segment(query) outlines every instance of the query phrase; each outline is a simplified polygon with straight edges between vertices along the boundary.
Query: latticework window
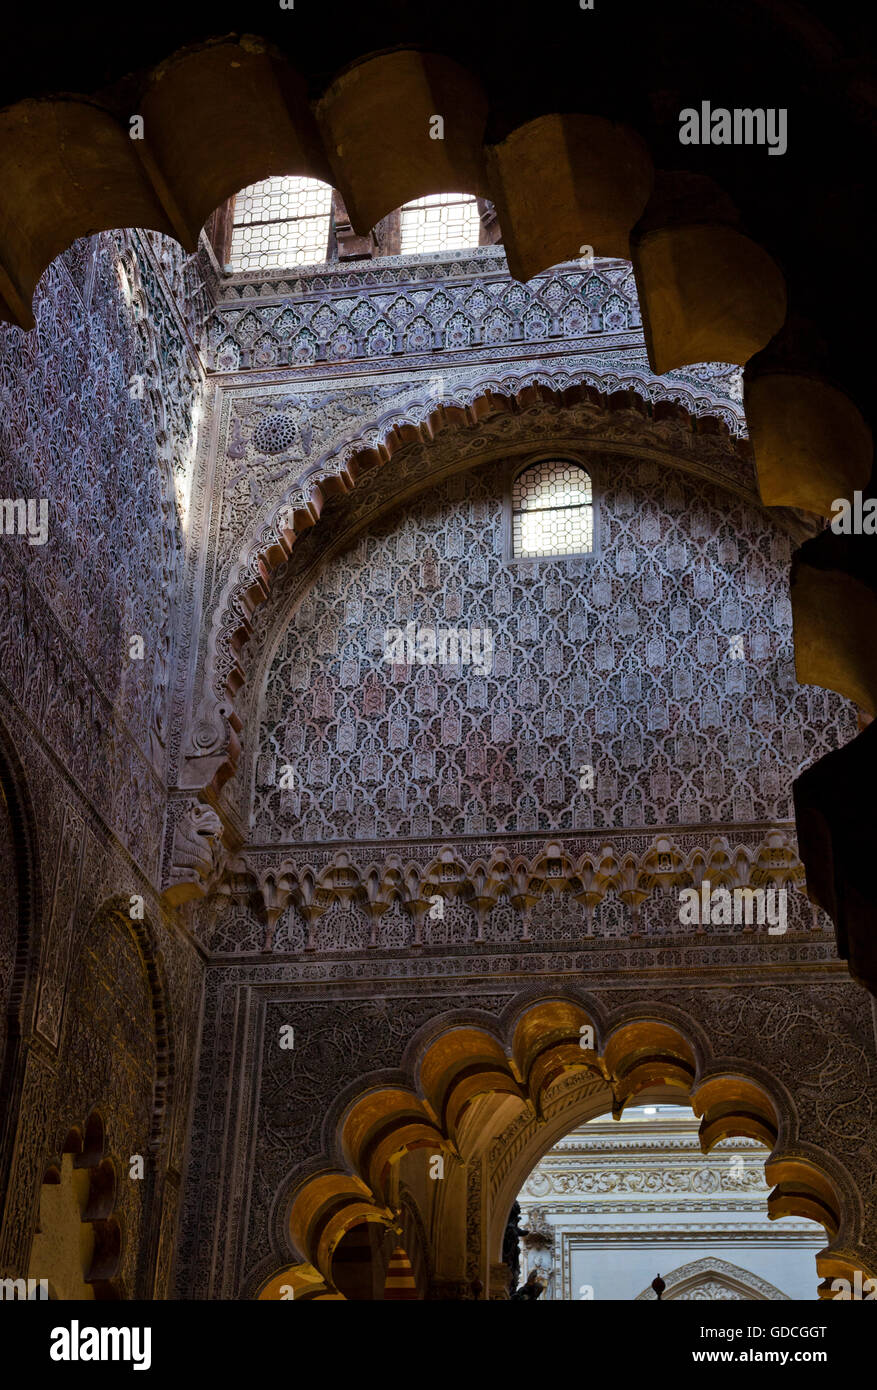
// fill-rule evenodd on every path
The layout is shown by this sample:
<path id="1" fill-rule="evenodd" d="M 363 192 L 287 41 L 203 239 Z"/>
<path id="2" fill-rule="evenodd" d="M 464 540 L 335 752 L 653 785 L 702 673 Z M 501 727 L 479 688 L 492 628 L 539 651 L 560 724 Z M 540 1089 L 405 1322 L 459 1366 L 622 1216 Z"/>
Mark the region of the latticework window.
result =
<path id="1" fill-rule="evenodd" d="M 302 177 L 273 177 L 241 190 L 235 199 L 230 261 L 235 270 L 250 270 L 323 262 L 328 258 L 332 195 L 331 187 L 319 181 Z"/>
<path id="2" fill-rule="evenodd" d="M 593 504 L 591 478 L 585 468 L 568 460 L 552 459 L 533 464 L 517 475 L 512 488 L 512 554 L 514 558 L 589 554 L 593 549 Z"/>
<path id="3" fill-rule="evenodd" d="M 479 244 L 481 222 L 476 198 L 460 193 L 440 193 L 426 196 L 404 205 L 401 210 L 401 253 L 407 254 L 468 248 Z"/>

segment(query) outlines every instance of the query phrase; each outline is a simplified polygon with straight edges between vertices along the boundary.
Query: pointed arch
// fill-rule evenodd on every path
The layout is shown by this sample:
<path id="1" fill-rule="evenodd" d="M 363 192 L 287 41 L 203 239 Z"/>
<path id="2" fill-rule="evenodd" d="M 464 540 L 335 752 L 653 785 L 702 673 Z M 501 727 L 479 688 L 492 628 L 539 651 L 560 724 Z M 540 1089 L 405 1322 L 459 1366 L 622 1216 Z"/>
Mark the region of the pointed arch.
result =
<path id="1" fill-rule="evenodd" d="M 669 1273 L 660 1275 L 666 1285 L 661 1301 L 672 1301 L 704 1298 L 712 1300 L 726 1298 L 757 1301 L 789 1301 L 789 1296 L 765 1279 L 731 1262 L 712 1256 L 681 1265 Z M 657 1296 L 651 1286 L 637 1294 L 635 1301 L 656 1301 Z"/>

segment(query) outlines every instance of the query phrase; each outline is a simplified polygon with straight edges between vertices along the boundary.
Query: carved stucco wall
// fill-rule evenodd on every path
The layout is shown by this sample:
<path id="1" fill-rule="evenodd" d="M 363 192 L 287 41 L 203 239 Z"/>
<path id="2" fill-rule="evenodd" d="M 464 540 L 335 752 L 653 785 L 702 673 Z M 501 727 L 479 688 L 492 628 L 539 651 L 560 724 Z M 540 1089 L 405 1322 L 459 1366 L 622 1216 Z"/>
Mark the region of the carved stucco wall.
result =
<path id="1" fill-rule="evenodd" d="M 855 713 L 847 701 L 795 682 L 785 576 L 794 518 L 766 514 L 740 479 L 722 489 L 707 462 L 638 457 L 588 441 L 581 453 L 597 485 L 598 553 L 593 560 L 561 560 L 522 566 L 503 564 L 503 494 L 510 462 L 505 457 L 448 478 L 389 511 L 394 484 L 437 465 L 427 448 L 409 452 L 347 508 L 328 503 L 321 538 L 299 542 L 272 598 L 255 620 L 251 693 L 239 702 L 246 733 L 240 768 L 226 793 L 249 825 L 248 885 L 193 910 L 194 930 L 211 950 L 238 954 L 260 949 L 265 931 L 252 902 L 253 877 L 294 869 L 318 879 L 344 851 L 354 892 L 307 899 L 308 921 L 281 896 L 274 950 L 404 947 L 417 940 L 411 914 L 387 884 L 388 854 L 422 873 L 449 844 L 452 861 L 441 870 L 449 896 L 426 938 L 433 945 L 463 943 L 474 931 L 472 868 L 498 851 L 534 866 L 548 836 L 561 836 L 566 854 L 633 856 L 633 881 L 616 874 L 614 890 L 646 888 L 644 905 L 602 894 L 591 923 L 584 906 L 536 890 L 528 930 L 534 939 L 578 940 L 584 930 L 618 938 L 636 930 L 679 932 L 677 894 L 652 892 L 636 875 L 655 848 L 656 828 L 668 827 L 680 865 L 702 860 L 715 882 L 724 856 L 748 882 L 758 860 L 796 864 L 789 787 L 798 770 L 855 734 Z M 410 622 L 420 627 L 489 628 L 494 646 L 491 668 L 389 665 L 383 658 L 384 631 Z M 520 939 L 518 914 L 493 888 L 482 895 L 478 933 L 498 942 Z M 562 433 L 561 453 L 576 452 L 576 427 L 587 435 L 587 418 L 551 409 L 540 412 L 534 442 L 548 452 L 553 428 Z M 790 893 L 789 929 L 808 928 L 811 914 L 802 892 Z M 374 872 L 384 885 L 381 913 L 365 908 L 366 879 Z M 771 825 L 780 828 L 783 851 L 764 851 Z M 336 551 L 320 570 L 319 543 Z M 582 787 L 582 768 L 591 768 L 593 785 Z M 799 865 L 788 879 L 804 888 Z M 497 448 L 487 429 L 481 447 Z"/>
<path id="2" fill-rule="evenodd" d="M 801 768 L 855 735 L 855 714 L 849 703 L 830 693 L 796 685 L 786 582 L 790 541 L 765 512 L 707 483 L 626 458 L 586 455 L 597 489 L 598 554 L 595 559 L 503 564 L 503 463 L 453 477 L 375 525 L 327 568 L 298 605 L 274 650 L 261 712 L 251 836 L 256 843 L 476 835 L 618 827 L 791 820 L 791 781 Z M 490 631 L 493 650 L 488 671 L 469 663 L 393 665 L 384 659 L 385 631 L 411 622 L 422 627 Z M 581 767 L 593 767 L 594 788 L 580 788 Z M 730 655 L 733 637 L 740 637 L 740 660 Z M 293 785 L 280 787 L 284 767 Z"/>
<path id="3" fill-rule="evenodd" d="M 208 759 L 228 738 L 226 681 L 238 658 L 229 644 L 244 611 L 256 630 L 242 657 L 250 677 L 266 628 L 275 622 L 275 599 L 254 614 L 243 595 L 264 576 L 264 549 L 274 546 L 291 511 L 308 506 L 315 479 L 339 477 L 358 448 L 382 446 L 389 433 L 418 426 L 441 405 L 439 433 L 424 431 L 429 448 L 393 446 L 392 462 L 357 479 L 355 494 L 341 509 L 325 505 L 316 537 L 302 538 L 274 587 L 281 592 L 331 540 L 339 520 L 348 526 L 431 471 L 530 438 L 537 442 L 570 428 L 595 444 L 621 439 L 641 456 L 673 448 L 684 462 L 752 493 L 754 476 L 741 407 L 738 372 L 726 364 L 701 364 L 656 378 L 648 367 L 629 263 L 600 260 L 594 267 L 564 266 L 523 288 L 510 279 L 501 250 L 483 247 L 477 253 L 386 259 L 367 266 L 304 267 L 292 279 L 270 274 L 238 276 L 218 288 L 221 299 L 204 335 L 207 359 L 214 367 L 213 445 L 202 460 L 193 494 L 193 523 L 205 542 L 189 572 L 183 606 L 191 644 L 191 677 L 177 686 L 171 744 L 187 758 Z M 323 329 L 349 318 L 353 324 L 343 355 L 308 327 L 318 349 L 299 359 L 275 330 L 303 316 Z M 539 389 L 573 393 L 585 387 L 611 401 L 611 410 L 559 408 L 539 402 Z M 428 344 L 413 344 L 395 312 L 426 304 L 432 328 Z M 366 350 L 378 340 L 355 332 L 357 320 L 372 326 L 385 311 L 398 327 L 378 351 Z M 529 393 L 532 398 L 497 420 L 478 401 Z M 510 319 L 508 341 L 485 331 L 494 306 Z M 229 330 L 240 340 L 231 360 L 211 351 Z M 235 697 L 235 706 L 248 729 L 252 694 L 248 684 Z M 281 350 L 262 358 L 252 348 L 257 338 L 273 335 Z M 239 814 L 244 787 L 236 775 L 224 793 Z M 479 423 L 477 435 L 459 424 L 471 407 Z M 450 331 L 451 320 L 466 321 L 460 333 Z M 199 786 L 197 768 L 183 785 Z"/>
<path id="4" fill-rule="evenodd" d="M 123 1166 L 119 1203 L 130 1231 L 123 1276 L 130 1290 L 139 1241 L 161 1243 L 157 1289 L 167 1285 L 200 981 L 197 957 L 186 937 L 168 931 L 156 894 L 165 799 L 167 703 L 174 659 L 176 606 L 183 569 L 186 509 L 201 372 L 193 342 L 204 309 L 203 286 L 178 245 L 151 233 L 106 233 L 78 242 L 46 271 L 35 298 L 36 329 L 0 328 L 0 496 L 49 500 L 48 543 L 31 547 L 21 535 L 0 536 L 0 710 L 25 778 L 35 826 L 32 850 L 41 881 L 41 905 L 30 953 L 42 969 L 23 980 L 20 1026 L 30 1045 L 21 1050 L 11 1082 L 11 1145 L 0 1174 L 0 1197 L 5 1203 L 0 1262 L 3 1272 L 25 1270 L 44 1168 L 58 1157 L 59 1128 L 82 1122 L 100 1092 L 106 1104 L 105 1122 Z M 181 1067 L 177 1088 L 165 1081 L 168 1112 L 157 1143 L 157 1194 L 151 1234 L 137 1227 L 140 1197 L 128 1175 L 127 1157 L 147 1143 L 142 1111 L 155 1086 L 153 1023 L 141 1005 L 147 968 L 162 975 L 169 1068 Z M 144 897 L 143 939 L 137 948 L 120 935 L 100 941 L 101 906 L 128 904 L 133 893 Z M 144 638 L 144 660 L 129 660 L 129 636 Z M 3 892 L 3 943 L 13 899 Z M 99 1007 L 116 996 L 114 1017 Z"/>
<path id="5" fill-rule="evenodd" d="M 59 546 L 30 547 L 5 537 L 0 611 L 0 697 L 29 781 L 44 877 L 44 970 L 33 992 L 34 1041 L 22 1063 L 17 1150 L 9 1179 L 0 1269 L 22 1268 L 47 1158 L 56 1154 L 68 1073 L 81 1068 L 77 1106 L 107 1083 L 121 1149 L 141 1133 L 146 1072 L 133 1060 L 131 1104 L 122 1101 L 109 1052 L 114 1034 L 88 1023 L 92 985 L 74 973 L 89 959 L 93 986 L 110 970 L 109 989 L 132 987 L 137 1037 L 146 1039 L 145 998 L 130 944 L 107 943 L 100 964 L 85 940 L 102 907 L 133 891 L 144 894 L 148 930 L 137 948 L 145 969 L 159 961 L 165 986 L 173 1086 L 158 1165 L 162 1178 L 150 1236 L 158 1245 L 157 1291 L 168 1288 L 200 999 L 200 964 L 184 931 L 170 931 L 155 894 L 168 753 L 171 778 L 197 715 L 188 674 L 178 680 L 172 729 L 165 704 L 175 659 L 190 659 L 208 703 L 224 678 L 230 604 L 278 510 L 305 495 L 307 470 L 322 460 L 331 474 L 382 416 L 426 418 L 435 358 L 390 364 L 373 333 L 369 364 L 303 362 L 294 380 L 237 377 L 217 392 L 214 452 L 192 450 L 199 370 L 195 348 L 206 307 L 199 275 L 174 244 L 151 234 L 106 234 L 78 244 L 48 271 L 38 294 L 36 332 L 3 331 L 3 495 L 48 495 Z M 822 932 L 770 945 L 733 938 L 631 946 L 620 903 L 607 904 L 605 923 L 616 941 L 582 944 L 578 905 L 545 901 L 533 910 L 545 928 L 523 949 L 503 903 L 495 911 L 501 954 L 485 945 L 472 959 L 464 905 L 453 904 L 427 963 L 408 953 L 411 921 L 395 901 L 384 918 L 392 960 L 363 948 L 363 918 L 340 901 L 332 905 L 322 959 L 294 959 L 304 943 L 300 921 L 290 909 L 281 946 L 288 957 L 210 971 L 179 1286 L 183 1294 L 237 1291 L 254 1270 L 285 1253 L 274 1204 L 291 1167 L 318 1154 L 327 1099 L 370 1068 L 398 1064 L 412 1031 L 466 993 L 472 1006 L 497 1013 L 530 974 L 559 979 L 655 978 L 636 998 L 653 998 L 680 972 L 702 969 L 731 983 L 726 999 L 753 1007 L 741 983 L 753 968 L 773 984 L 772 1028 L 789 1028 L 802 1011 L 821 1047 L 853 989 L 833 983 L 833 950 Z M 558 423 L 600 448 L 619 442 L 628 469 L 671 449 L 700 481 L 728 479 L 735 502 L 752 489 L 752 464 L 739 442 L 622 407 L 611 421 L 537 402 L 514 422 L 491 420 L 479 438 L 448 428 L 432 447 L 411 448 L 358 490 L 352 510 L 328 509 L 325 531 L 301 553 L 257 624 L 254 658 L 262 658 L 320 545 L 367 518 L 426 470 L 557 438 Z M 448 397 L 473 400 L 492 377 L 619 388 L 632 379 L 642 402 L 682 401 L 692 414 L 719 417 L 739 437 L 741 415 L 724 379 L 686 371 L 660 383 L 650 377 L 630 305 L 616 324 L 595 307 L 603 340 L 571 351 L 549 315 L 548 332 L 507 342 L 479 338 L 475 320 L 454 339 L 449 318 L 476 310 L 453 305 L 486 269 L 477 256 L 454 290 L 436 351 L 449 354 Z M 816 1137 L 853 1164 L 866 1151 L 868 1050 L 814 1059 L 831 1078 L 828 1091 L 785 1064 L 780 1042 L 776 1065 L 819 1105 L 842 1085 L 855 1133 L 839 1135 L 817 1114 Z M 222 918 L 213 899 L 203 907 L 203 936 L 217 950 L 258 951 L 263 930 L 249 906 L 234 901 Z M 740 1018 L 726 1034 L 757 1059 L 766 1022 Z M 802 964 L 825 978 L 803 997 L 779 978 Z M 271 1044 L 280 1021 L 294 1023 L 301 1048 L 277 1058 Z M 832 727 L 833 706 L 806 706 L 808 724 L 821 736 Z M 146 637 L 144 664 L 129 663 L 123 639 L 132 630 Z M 492 261 L 485 294 L 507 293 L 507 275 Z M 699 991 L 689 991 L 692 1016 L 713 1022 Z M 249 773 L 229 787 L 229 800 L 246 803 Z M 232 1212 L 227 1241 L 213 1251 L 226 1212 Z M 388 266 L 394 299 L 404 268 Z M 318 294 L 345 295 L 344 276 Z M 551 955 L 537 937 L 570 943 Z M 866 1032 L 857 1012 L 848 1041 Z M 210 1124 L 227 1107 L 226 1127 Z"/>
<path id="6" fill-rule="evenodd" d="M 465 368 L 446 381 L 447 408 L 439 430 L 423 429 L 424 440 L 396 448 L 390 460 L 357 476 L 354 492 L 328 497 L 316 526 L 300 537 L 289 559 L 277 572 L 268 601 L 247 616 L 252 633 L 243 653 L 233 654 L 231 637 L 241 622 L 243 593 L 257 582 L 264 562 L 256 558 L 273 540 L 285 514 L 309 507 L 308 494 L 315 478 L 333 479 L 361 447 L 380 444 L 397 429 L 408 432 L 434 409 L 427 379 L 394 373 L 397 384 L 360 386 L 338 381 L 331 391 L 304 391 L 292 397 L 254 388 L 219 393 L 217 404 L 221 440 L 225 440 L 239 411 L 249 420 L 240 456 L 228 457 L 228 443 L 220 444 L 213 475 L 205 474 L 197 492 L 214 496 L 205 548 L 203 616 L 193 703 L 197 708 L 187 751 L 204 754 L 217 748 L 223 726 L 215 711 L 227 706 L 226 680 L 240 657 L 247 681 L 234 698 L 245 731 L 241 768 L 226 786 L 223 794 L 245 819 L 256 706 L 267 659 L 286 610 L 312 581 L 314 567 L 401 496 L 407 496 L 430 479 L 493 458 L 507 458 L 527 451 L 563 447 L 592 454 L 647 460 L 715 482 L 742 497 L 757 499 L 752 466 L 745 443 L 697 426 L 696 415 L 652 419 L 642 396 L 637 409 L 627 392 L 609 396 L 613 378 L 591 359 L 559 358 L 550 369 L 529 363 L 510 375 L 496 376 Z M 275 460 L 258 457 L 250 437 L 259 423 L 280 407 L 291 410 L 293 401 L 329 447 L 319 463 L 302 462 L 298 434 L 284 455 Z M 556 392 L 589 390 L 603 404 L 541 400 L 538 393 L 545 383 Z M 799 540 L 806 533 L 799 520 L 786 514 L 780 519 Z M 635 391 L 666 390 L 667 382 L 638 383 Z M 176 724 L 181 728 L 187 707 L 178 691 Z M 715 408 L 709 399 L 701 403 L 707 412 Z"/>
<path id="7" fill-rule="evenodd" d="M 598 258 L 592 265 L 573 261 L 521 284 L 510 278 L 501 246 L 385 258 L 367 265 L 299 266 L 293 276 L 269 271 L 238 274 L 219 288 L 219 299 L 205 327 L 204 350 L 209 365 L 223 374 L 282 365 L 343 371 L 360 358 L 377 367 L 403 355 L 415 370 L 444 371 L 464 360 L 510 362 L 588 346 L 625 355 L 628 366 L 651 375 L 642 348 L 642 321 L 631 263 L 623 259 Z M 736 433 L 743 429 L 737 368 L 730 364 L 695 364 L 669 373 L 666 381 L 677 383 L 681 399 L 709 391 L 719 414 Z M 238 445 L 246 437 L 236 430 Z"/>
<path id="8" fill-rule="evenodd" d="M 49 501 L 48 543 L 31 546 L 24 537 L 4 535 L 0 601 L 0 676 L 120 838 L 145 865 L 156 857 L 155 824 L 161 817 L 168 695 L 175 644 L 174 622 L 183 566 L 185 501 L 190 479 L 200 368 L 161 267 L 186 259 L 168 239 L 110 232 L 78 243 L 46 271 L 35 298 L 36 329 L 29 333 L 3 325 L 0 336 L 0 496 Z M 143 660 L 129 658 L 129 640 L 136 635 L 143 637 Z"/>

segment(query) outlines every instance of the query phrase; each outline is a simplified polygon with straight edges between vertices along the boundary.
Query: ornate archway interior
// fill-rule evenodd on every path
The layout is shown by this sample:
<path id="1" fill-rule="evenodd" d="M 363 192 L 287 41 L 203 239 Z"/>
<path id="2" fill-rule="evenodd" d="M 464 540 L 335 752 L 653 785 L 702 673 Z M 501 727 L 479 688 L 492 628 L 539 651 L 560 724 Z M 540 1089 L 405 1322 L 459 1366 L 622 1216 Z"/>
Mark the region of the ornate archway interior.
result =
<path id="1" fill-rule="evenodd" d="M 0 876 L 25 925 L 2 936 L 4 1042 L 0 1272 L 53 1263 L 61 1296 L 167 1295 L 327 1299 L 507 1296 L 503 1239 L 514 1196 L 564 1134 L 633 1105 L 691 1104 L 702 1149 L 720 1163 L 727 1143 L 764 1145 L 769 1215 L 819 1223 L 821 1284 L 874 1267 L 871 1017 L 833 951 L 826 909 L 856 979 L 875 981 L 863 871 L 870 821 L 853 795 L 838 806 L 838 768 L 861 791 L 876 733 L 857 733 L 856 707 L 876 713 L 871 562 L 821 527 L 834 494 L 868 486 L 873 449 L 860 373 L 837 348 L 848 295 L 821 338 L 808 251 L 803 275 L 758 222 L 746 191 L 652 165 L 666 134 L 583 113 L 510 116 L 486 138 L 489 97 L 480 75 L 423 49 L 376 53 L 309 88 L 280 48 L 230 37 L 183 50 L 98 102 L 70 96 L 8 107 L 0 118 L 16 158 L 3 167 L 13 213 L 2 224 L 3 432 L 13 492 L 51 493 L 70 530 L 61 548 L 18 546 L 0 577 L 0 703 L 22 757 L 4 761 Z M 223 199 L 280 163 L 331 184 L 333 262 L 226 274 L 217 258 Z M 590 479 L 593 542 L 579 553 L 515 554 L 511 488 L 524 465 L 574 467 Z M 396 214 L 428 190 L 464 187 L 479 203 L 479 244 L 412 258 L 395 253 Z M 763 1276 L 719 1255 L 697 1270 L 679 1256 L 669 1291 L 756 1288 Z M 783 903 L 782 918 L 682 917 L 681 895 L 714 891 Z M 436 103 L 461 114 L 446 146 L 388 120 L 388 92 L 425 120 Z M 453 631 L 459 660 L 424 657 L 418 632 Z M 136 89 L 150 137 L 140 150 L 120 114 Z M 827 1110 L 805 1098 L 842 1075 L 854 1098 Z M 145 1159 L 144 1187 L 116 1180 L 128 1153 Z M 179 140 L 182 109 L 211 140 Z M 52 196 L 32 197 L 31 171 L 41 170 Z M 388 631 L 409 655 L 388 660 Z"/>
<path id="2" fill-rule="evenodd" d="M 849 1182 L 794 1131 L 761 1081 L 724 1068 L 676 1027 L 652 1017 L 608 1028 L 602 1040 L 593 1015 L 569 998 L 530 1003 L 512 1012 L 501 1033 L 482 1025 L 449 1022 L 421 1039 L 411 1057 L 413 1085 L 368 1085 L 334 1113 L 336 1167 L 327 1160 L 288 1186 L 283 1205 L 293 1245 L 309 1257 L 262 1282 L 261 1298 L 292 1297 L 296 1288 L 313 1297 L 337 1296 L 346 1273 L 353 1231 L 358 1249 L 374 1252 L 367 1283 L 347 1284 L 350 1297 L 379 1297 L 389 1259 L 404 1249 L 417 1297 L 508 1298 L 514 1281 L 514 1254 L 509 1247 L 509 1214 L 516 1196 L 531 1183 L 530 1210 L 538 1207 L 526 1256 L 534 1268 L 546 1268 L 541 1251 L 554 1246 L 562 1222 L 546 1217 L 542 1187 L 557 1142 L 595 1119 L 594 1143 L 613 1150 L 611 1204 L 617 1205 L 619 1183 L 632 1193 L 661 1186 L 623 1157 L 628 1137 L 640 1160 L 653 1111 L 662 1116 L 688 1102 L 701 1123 L 663 1121 L 685 1155 L 663 1203 L 659 1239 L 681 1265 L 693 1239 L 712 1245 L 710 1259 L 724 1260 L 744 1243 L 749 1253 L 749 1287 L 763 1297 L 816 1297 L 811 1257 L 823 1279 L 818 1295 L 832 1297 L 830 1278 L 848 1272 L 857 1258 L 847 1244 L 856 1221 L 844 1190 Z M 575 1278 L 597 1298 L 637 1297 L 654 1248 L 644 1240 L 643 1213 L 634 1207 L 633 1229 L 619 1217 L 599 1234 L 594 1214 L 588 1213 L 588 1240 L 561 1250 L 554 1271 L 555 1297 L 572 1297 Z M 738 1204 L 721 1236 L 711 1227 L 726 1211 L 730 1193 Z M 781 1236 L 768 1235 L 765 1218 L 792 1218 Z M 626 1266 L 618 1260 L 618 1238 L 639 1249 Z M 383 1228 L 380 1240 L 361 1228 Z M 666 1145 L 657 1148 L 666 1163 Z"/>

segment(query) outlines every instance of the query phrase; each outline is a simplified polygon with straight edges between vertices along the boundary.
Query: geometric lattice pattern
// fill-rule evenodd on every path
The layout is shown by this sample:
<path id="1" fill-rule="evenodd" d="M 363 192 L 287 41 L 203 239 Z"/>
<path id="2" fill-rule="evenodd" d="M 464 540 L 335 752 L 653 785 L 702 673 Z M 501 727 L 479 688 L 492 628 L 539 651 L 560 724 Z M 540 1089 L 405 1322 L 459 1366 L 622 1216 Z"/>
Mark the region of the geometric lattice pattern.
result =
<path id="1" fill-rule="evenodd" d="M 481 224 L 476 198 L 458 193 L 441 193 L 425 196 L 403 206 L 401 213 L 401 254 L 411 254 L 464 248 L 478 246 Z"/>
<path id="2" fill-rule="evenodd" d="M 514 481 L 512 492 L 513 522 L 513 555 L 518 558 L 589 553 L 593 547 L 593 515 L 591 482 L 585 468 L 563 459 L 542 461 L 523 470 Z"/>
<path id="3" fill-rule="evenodd" d="M 478 260 L 450 263 L 447 270 L 464 281 L 450 292 L 446 279 L 436 281 L 432 263 L 410 260 L 381 269 L 379 286 L 361 283 L 365 273 L 346 268 L 340 284 L 328 291 L 318 266 L 302 268 L 293 294 L 286 281 L 278 279 L 278 295 L 258 305 L 248 296 L 236 297 L 233 283 L 211 319 L 208 354 L 210 366 L 226 372 L 242 367 L 315 362 L 321 350 L 327 361 L 384 358 L 395 353 L 397 337 L 405 353 L 466 352 L 475 347 L 506 348 L 531 343 L 549 346 L 554 322 L 560 327 L 564 338 L 553 340 L 560 351 L 564 339 L 577 339 L 594 334 L 626 334 L 642 325 L 632 270 L 623 262 L 603 262 L 591 273 L 558 270 L 522 285 L 505 275 L 505 265 L 485 254 L 495 248 L 478 247 Z M 689 379 L 730 400 L 730 376 L 739 369 L 727 364 L 703 364 L 674 374 L 675 380 Z M 735 433 L 739 433 L 736 402 L 723 418 Z"/>
<path id="4" fill-rule="evenodd" d="M 236 196 L 230 261 L 234 268 L 240 271 L 326 261 L 328 254 L 332 191 L 331 187 L 316 180 L 298 177 L 274 177 L 247 187 Z"/>
<path id="5" fill-rule="evenodd" d="M 503 566 L 503 469 L 500 462 L 443 481 L 396 514 L 382 517 L 308 590 L 278 643 L 263 695 L 255 778 L 253 837 L 256 843 L 351 840 L 790 820 L 792 780 L 802 768 L 854 736 L 855 712 L 840 696 L 795 683 L 787 577 L 789 539 L 760 508 L 701 479 L 661 470 L 655 463 L 608 455 L 594 461 L 601 471 L 600 553 L 588 558 L 550 556 L 534 566 Z M 385 632 L 449 628 L 491 635 L 480 662 L 386 660 Z"/>

